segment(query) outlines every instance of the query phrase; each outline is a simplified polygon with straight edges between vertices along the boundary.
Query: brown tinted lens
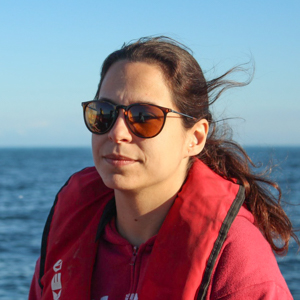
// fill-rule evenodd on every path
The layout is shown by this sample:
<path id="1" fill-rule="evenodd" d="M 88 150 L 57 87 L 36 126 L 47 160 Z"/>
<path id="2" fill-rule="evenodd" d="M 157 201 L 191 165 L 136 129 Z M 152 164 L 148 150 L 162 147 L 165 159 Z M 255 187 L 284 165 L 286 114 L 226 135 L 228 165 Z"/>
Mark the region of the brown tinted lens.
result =
<path id="1" fill-rule="evenodd" d="M 86 124 L 90 131 L 97 134 L 101 134 L 106 133 L 110 129 L 114 122 L 115 118 L 116 111 L 112 105 L 106 102 L 95 101 L 90 103 L 86 106 L 85 113 L 85 120 Z"/>
<path id="2" fill-rule="evenodd" d="M 138 104 L 131 107 L 128 112 L 128 125 L 132 131 L 134 133 L 138 136 L 148 138 L 153 137 L 158 134 L 161 130 L 164 124 L 164 119 L 165 117 L 163 111 L 159 108 L 155 106 L 146 104 Z"/>

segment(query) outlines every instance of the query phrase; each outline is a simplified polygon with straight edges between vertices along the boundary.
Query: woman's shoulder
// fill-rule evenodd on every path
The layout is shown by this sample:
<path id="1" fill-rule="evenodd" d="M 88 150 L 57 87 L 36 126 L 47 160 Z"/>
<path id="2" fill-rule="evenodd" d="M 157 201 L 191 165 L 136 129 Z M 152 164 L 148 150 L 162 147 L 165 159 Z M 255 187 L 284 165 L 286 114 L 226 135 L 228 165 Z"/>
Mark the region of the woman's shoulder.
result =
<path id="1" fill-rule="evenodd" d="M 242 299 L 271 299 L 292 299 L 285 281 L 280 271 L 274 254 L 271 247 L 260 231 L 254 224 L 254 217 L 246 208 L 242 207 L 238 215 L 234 221 L 229 231 L 225 242 L 222 248 L 212 276 L 210 291 L 213 299 Z"/>

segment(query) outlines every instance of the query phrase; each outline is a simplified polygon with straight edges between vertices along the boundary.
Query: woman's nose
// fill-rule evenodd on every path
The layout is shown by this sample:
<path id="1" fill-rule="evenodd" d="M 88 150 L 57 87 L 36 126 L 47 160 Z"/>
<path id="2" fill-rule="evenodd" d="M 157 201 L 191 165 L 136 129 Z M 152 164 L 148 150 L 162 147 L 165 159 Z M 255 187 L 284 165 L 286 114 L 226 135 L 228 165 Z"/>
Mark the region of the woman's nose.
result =
<path id="1" fill-rule="evenodd" d="M 110 140 L 117 143 L 124 142 L 131 142 L 132 138 L 132 134 L 126 123 L 124 111 L 123 109 L 119 108 L 119 112 L 116 120 L 113 126 L 109 132 L 108 131 L 108 136 Z"/>

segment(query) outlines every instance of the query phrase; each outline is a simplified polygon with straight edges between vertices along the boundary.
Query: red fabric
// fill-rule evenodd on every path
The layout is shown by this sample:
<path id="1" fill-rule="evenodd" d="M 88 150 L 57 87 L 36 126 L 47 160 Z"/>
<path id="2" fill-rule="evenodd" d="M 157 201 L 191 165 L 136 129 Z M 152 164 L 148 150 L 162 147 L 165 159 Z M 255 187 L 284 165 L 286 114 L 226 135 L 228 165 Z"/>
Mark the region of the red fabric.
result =
<path id="1" fill-rule="evenodd" d="M 253 224 L 254 219 L 251 213 L 243 207 L 231 227 L 226 240 L 221 251 L 219 259 L 215 267 L 212 279 L 208 291 L 207 299 L 218 300 L 253 300 L 257 299 L 266 300 L 284 300 L 293 299 L 280 272 L 277 263 L 270 247 L 259 231 Z M 92 299 L 98 300 L 102 297 L 108 296 L 108 300 L 113 300 L 126 299 L 126 295 L 132 295 L 139 292 L 143 283 L 155 237 L 152 238 L 140 247 L 135 266 L 135 275 L 132 274 L 132 267 L 130 264 L 132 257 L 133 249 L 131 245 L 119 235 L 114 225 L 114 219 L 106 228 L 103 238 L 99 244 L 98 257 L 93 278 L 92 291 Z M 38 261 L 29 296 L 29 300 L 41 300 L 41 291 L 38 284 L 39 262 Z M 131 289 L 132 285 L 136 288 Z"/>
<path id="2" fill-rule="evenodd" d="M 229 208 L 238 190 L 238 186 L 219 177 L 199 161 L 191 169 L 187 182 L 178 196 L 156 238 L 152 249 L 153 240 L 148 242 L 140 248 L 134 269 L 129 265 L 133 257 L 131 245 L 119 236 L 112 226 L 107 226 L 105 234 L 99 245 L 97 262 L 93 280 L 92 292 L 95 300 L 108 295 L 108 300 L 125 299 L 131 293 L 138 293 L 138 299 L 194 299 L 201 280 L 206 263 L 217 235 Z M 62 286 L 60 299 L 90 299 L 92 276 L 92 269 L 96 256 L 97 245 L 93 240 L 104 204 L 112 197 L 111 191 L 104 187 L 99 197 L 100 180 L 91 168 L 74 176 L 67 187 L 61 193 L 56 210 L 50 234 L 48 250 L 52 254 L 47 256 L 45 276 L 42 281 L 46 286 L 43 299 L 53 299 L 51 291 L 51 281 L 55 273 L 52 267 L 59 259 L 63 260 L 61 275 Z M 244 218 L 239 227 L 256 232 L 244 249 L 240 241 L 245 231 L 231 243 L 229 236 L 223 247 L 219 262 L 213 277 L 213 284 L 209 289 L 210 299 L 241 299 L 228 296 L 245 291 L 244 296 L 257 284 L 267 283 L 288 294 L 288 290 L 276 264 L 272 251 L 255 226 Z M 270 262 L 274 276 L 265 282 L 266 269 L 256 263 L 256 255 L 262 255 L 262 262 L 266 261 L 268 268 Z M 243 265 L 235 263 L 239 248 L 242 247 L 241 258 L 254 268 L 249 274 Z M 34 281 L 30 294 L 30 300 L 36 299 L 36 285 Z M 115 243 L 109 239 L 111 233 L 120 241 Z M 255 241 L 259 242 L 257 246 L 248 246 Z M 263 254 L 259 251 L 268 249 Z M 88 224 L 84 229 L 82 224 Z M 263 242 L 264 248 L 259 247 Z"/>
<path id="3" fill-rule="evenodd" d="M 104 235 L 99 244 L 97 259 L 93 276 L 92 285 L 92 299 L 100 299 L 108 295 L 108 299 L 126 299 L 126 294 L 130 300 L 130 295 L 133 299 L 135 293 L 139 294 L 145 278 L 149 263 L 149 260 L 156 237 L 153 237 L 139 247 L 137 253 L 129 242 L 119 235 L 116 228 L 114 218 L 111 223 L 107 225 Z"/>
<path id="4" fill-rule="evenodd" d="M 208 290 L 207 299 L 237 300 L 244 299 L 284 300 L 288 299 L 292 299 L 292 297 L 278 267 L 276 260 L 271 248 L 258 229 L 253 225 L 254 219 L 251 213 L 242 207 L 229 232 L 214 270 L 212 280 Z M 99 246 L 98 257 L 93 280 L 93 286 L 92 299 L 99 299 L 108 295 L 108 300 L 126 299 L 126 295 L 130 300 L 130 295 L 133 299 L 136 292 L 139 296 L 145 279 L 145 274 L 149 266 L 151 251 L 155 237 L 143 244 L 139 250 L 134 268 L 130 264 L 133 252 L 132 246 L 124 239 L 119 235 L 113 221 L 106 229 L 103 239 Z M 156 293 L 159 294 L 159 290 L 155 290 Z M 169 297 L 165 299 L 173 299 Z"/>
<path id="5" fill-rule="evenodd" d="M 265 239 L 259 230 L 254 224 L 254 217 L 249 211 L 242 207 L 231 228 L 219 256 L 219 258 L 216 264 L 208 292 L 208 299 L 218 299 L 227 300 L 236 299 L 251 300 L 255 299 L 274 300 L 280 300 L 293 299 L 278 266 L 276 259 L 269 244 Z"/>
<path id="6" fill-rule="evenodd" d="M 229 209 L 239 190 L 238 185 L 224 179 L 216 174 L 204 164 L 200 161 L 196 161 L 190 171 L 186 182 L 170 210 L 158 234 L 150 259 L 146 277 L 140 295 L 142 300 L 163 299 L 193 299 L 200 285 L 207 262 L 219 233 L 221 227 Z"/>
<path id="7" fill-rule="evenodd" d="M 51 224 L 51 229 L 48 237 L 47 252 L 44 275 L 41 280 L 42 285 L 44 286 L 42 299 L 53 299 L 57 295 L 62 299 L 88 299 L 90 292 L 93 267 L 97 249 L 97 243 L 95 243 L 95 238 L 98 224 L 100 219 L 105 205 L 113 196 L 113 191 L 106 187 L 99 178 L 97 171 L 93 168 L 87 168 L 73 176 L 68 183 L 59 194 L 53 218 Z M 63 260 L 61 270 L 55 272 L 54 267 L 59 260 Z M 61 281 L 61 288 L 54 289 L 54 296 L 52 282 L 53 281 Z M 70 291 L 75 294 L 75 296 L 70 295 Z"/>

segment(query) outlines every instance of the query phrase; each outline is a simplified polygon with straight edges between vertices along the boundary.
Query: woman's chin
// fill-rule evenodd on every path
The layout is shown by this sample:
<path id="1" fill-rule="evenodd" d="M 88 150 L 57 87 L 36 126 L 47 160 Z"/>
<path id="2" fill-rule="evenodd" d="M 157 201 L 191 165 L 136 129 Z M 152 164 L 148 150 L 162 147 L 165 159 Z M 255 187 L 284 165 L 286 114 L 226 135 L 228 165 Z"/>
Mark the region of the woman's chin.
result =
<path id="1" fill-rule="evenodd" d="M 115 175 L 101 177 L 105 185 L 109 188 L 116 190 L 125 191 L 129 191 L 134 189 L 134 187 L 130 181 L 130 180 L 119 174 L 113 174 Z"/>

